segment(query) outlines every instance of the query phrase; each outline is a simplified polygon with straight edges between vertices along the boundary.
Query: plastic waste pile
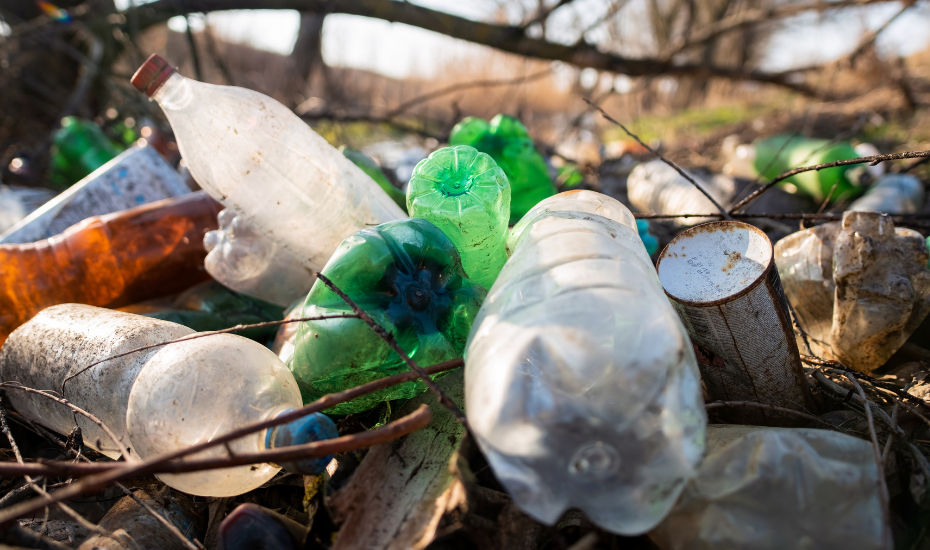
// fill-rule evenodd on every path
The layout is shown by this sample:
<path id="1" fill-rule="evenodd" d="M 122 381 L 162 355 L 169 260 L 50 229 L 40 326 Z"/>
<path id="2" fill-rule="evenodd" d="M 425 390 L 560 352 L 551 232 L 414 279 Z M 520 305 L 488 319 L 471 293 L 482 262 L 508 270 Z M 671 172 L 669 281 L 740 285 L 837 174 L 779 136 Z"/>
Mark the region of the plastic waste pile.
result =
<path id="1" fill-rule="evenodd" d="M 717 211 L 697 185 L 725 207 L 734 199 L 735 181 L 724 176 L 686 178 L 660 159 L 641 163 L 629 173 L 625 195 L 641 220 L 619 199 L 587 189 L 556 193 L 548 165 L 520 121 L 505 115 L 461 120 L 448 140 L 401 176 L 358 149 L 333 147 L 285 106 L 255 91 L 191 81 L 155 54 L 132 77 L 132 84 L 163 109 L 185 164 L 178 168 L 143 141 L 121 153 L 94 122 L 68 117 L 54 137 L 52 172 L 65 190 L 56 195 L 0 185 L 0 301 L 0 428 L 9 439 L 25 429 L 61 446 L 52 461 L 24 446 L 29 459 L 7 463 L 48 486 L 61 472 L 69 504 L 82 505 L 83 474 L 102 487 L 97 525 L 72 548 L 341 548 L 339 526 L 361 526 L 389 542 L 372 548 L 427 548 L 444 526 L 454 538 L 465 526 L 486 536 L 505 520 L 520 533 L 561 533 L 564 525 L 583 526 L 597 536 L 647 537 L 660 549 L 801 548 L 891 549 L 900 523 L 927 516 L 926 405 L 926 364 L 889 362 L 930 314 L 930 254 L 922 234 L 896 226 L 888 214 L 915 214 L 923 209 L 924 191 L 919 177 L 858 167 L 805 172 L 785 181 L 804 194 L 849 205 L 841 220 L 792 233 L 776 242 L 755 224 L 690 215 Z M 730 143 L 731 170 L 773 178 L 789 168 L 872 153 L 849 144 L 778 135 L 749 146 Z M 0 500 L 0 515 L 51 508 L 46 496 L 28 501 L 13 490 Z M 576 167 L 561 166 L 561 188 L 584 181 Z M 0 529 L 0 545 L 19 532 Z M 203 189 L 191 192 L 182 169 Z M 500 547 L 534 547 L 511 540 Z"/>

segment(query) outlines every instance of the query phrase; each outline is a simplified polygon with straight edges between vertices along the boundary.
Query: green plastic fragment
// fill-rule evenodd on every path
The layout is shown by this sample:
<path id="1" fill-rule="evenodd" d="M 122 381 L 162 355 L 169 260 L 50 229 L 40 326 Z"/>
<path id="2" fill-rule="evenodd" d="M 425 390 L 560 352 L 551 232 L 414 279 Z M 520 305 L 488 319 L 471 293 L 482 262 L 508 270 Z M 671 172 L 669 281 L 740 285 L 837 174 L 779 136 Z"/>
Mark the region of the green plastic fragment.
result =
<path id="1" fill-rule="evenodd" d="M 437 150 L 417 165 L 408 184 L 407 197 L 408 212 L 413 217 L 427 219 L 443 231 L 459 251 L 464 271 L 469 279 L 489 290 L 507 259 L 506 247 L 507 229 L 510 211 L 511 191 L 507 177 L 490 156 L 471 147 L 462 145 Z"/>
<path id="2" fill-rule="evenodd" d="M 200 332 L 226 329 L 241 324 L 252 324 L 282 320 L 284 316 L 283 308 L 230 290 L 215 281 L 209 281 L 198 285 L 179 295 L 170 308 L 154 311 L 141 312 L 142 315 L 167 321 L 178 323 Z M 241 331 L 237 334 L 263 343 L 275 335 L 278 326 L 262 328 L 254 328 Z"/>
<path id="3" fill-rule="evenodd" d="M 341 146 L 339 150 L 343 153 L 344 156 L 360 168 L 376 182 L 388 195 L 395 202 L 406 212 L 407 211 L 406 198 L 405 194 L 399 189 L 393 185 L 373 158 L 359 150 L 345 146 Z"/>
<path id="4" fill-rule="evenodd" d="M 467 117 L 457 124 L 452 130 L 449 140 L 450 145 L 468 145 L 491 156 L 503 170 L 511 184 L 510 225 L 514 225 L 538 202 L 555 194 L 556 190 L 550 177 L 548 167 L 542 156 L 536 149 L 525 126 L 517 119 L 500 113 L 489 122 L 479 118 Z"/>
<path id="5" fill-rule="evenodd" d="M 412 218 L 391 222 L 359 231 L 343 241 L 321 272 L 395 338 L 399 346 L 423 367 L 462 356 L 471 325 L 486 294 L 484 288 L 466 278 L 456 248 L 440 229 L 425 219 Z M 288 364 L 297 381 L 305 404 L 329 393 L 337 392 L 408 370 L 402 359 L 362 319 L 344 318 L 300 323 L 294 353 Z M 426 389 L 422 381 L 412 381 L 375 392 L 329 409 L 330 414 L 345 414 L 367 410 L 384 401 L 414 397 Z M 352 314 L 351 307 L 318 279 L 307 296 L 302 316 L 312 316 Z"/>
<path id="6" fill-rule="evenodd" d="M 54 133 L 51 154 L 49 179 L 63 189 L 82 179 L 117 156 L 121 152 L 107 138 L 99 126 L 92 121 L 70 116 L 62 119 L 61 128 Z"/>

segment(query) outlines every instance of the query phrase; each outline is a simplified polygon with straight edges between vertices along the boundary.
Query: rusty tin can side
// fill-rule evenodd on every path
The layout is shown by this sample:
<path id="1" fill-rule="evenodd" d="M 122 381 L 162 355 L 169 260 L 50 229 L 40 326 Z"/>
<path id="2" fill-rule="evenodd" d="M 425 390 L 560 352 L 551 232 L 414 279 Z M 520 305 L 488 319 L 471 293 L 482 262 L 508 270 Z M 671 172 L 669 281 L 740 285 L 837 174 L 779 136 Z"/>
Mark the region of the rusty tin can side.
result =
<path id="1" fill-rule="evenodd" d="M 679 234 L 659 255 L 657 266 L 666 293 L 692 339 L 705 385 L 712 399 L 727 401 L 751 401 L 813 413 L 816 409 L 802 368 L 785 297 L 774 262 L 773 246 L 761 230 L 745 223 L 724 221 L 698 225 Z M 733 282 L 726 277 L 745 277 L 736 283 L 729 293 L 721 294 L 717 285 L 705 297 L 696 292 L 686 298 L 671 292 L 662 275 L 663 260 L 689 264 L 678 274 L 694 276 L 693 282 L 703 278 L 704 287 L 717 280 Z M 741 407 L 727 412 L 731 419 L 763 425 L 789 426 L 807 423 L 798 417 L 761 408 Z M 712 249 L 716 258 L 701 257 L 700 249 L 686 260 L 690 242 L 695 238 L 716 238 L 719 242 L 753 240 L 755 247 L 754 253 L 730 251 L 724 246 L 718 258 L 715 249 L 704 244 L 705 254 Z M 751 262 L 748 268 L 735 269 L 741 262 Z"/>

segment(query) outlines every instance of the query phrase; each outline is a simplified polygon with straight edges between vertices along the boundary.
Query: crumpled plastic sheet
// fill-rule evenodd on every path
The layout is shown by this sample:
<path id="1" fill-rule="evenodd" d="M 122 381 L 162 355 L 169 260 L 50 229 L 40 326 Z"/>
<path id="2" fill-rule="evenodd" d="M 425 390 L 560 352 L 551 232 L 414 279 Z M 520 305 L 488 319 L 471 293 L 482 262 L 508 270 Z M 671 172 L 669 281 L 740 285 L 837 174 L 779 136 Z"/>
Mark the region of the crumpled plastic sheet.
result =
<path id="1" fill-rule="evenodd" d="M 677 504 L 665 520 L 648 535 L 662 550 L 815 549 L 870 550 L 882 548 L 883 524 L 876 465 L 870 442 L 828 430 L 718 425 L 709 425 L 707 431 L 707 453 L 695 478 L 689 482 Z"/>

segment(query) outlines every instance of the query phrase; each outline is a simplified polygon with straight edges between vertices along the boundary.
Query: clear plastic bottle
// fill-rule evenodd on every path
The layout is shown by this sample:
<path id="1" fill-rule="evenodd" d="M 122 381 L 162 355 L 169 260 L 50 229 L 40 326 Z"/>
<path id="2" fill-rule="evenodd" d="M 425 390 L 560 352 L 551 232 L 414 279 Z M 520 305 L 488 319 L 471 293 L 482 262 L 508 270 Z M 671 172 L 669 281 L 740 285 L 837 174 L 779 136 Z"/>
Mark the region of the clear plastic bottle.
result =
<path id="1" fill-rule="evenodd" d="M 263 236 L 280 245 L 308 268 L 317 271 L 323 267 L 342 240 L 360 229 L 405 217 L 404 213 L 370 177 L 328 143 L 285 106 L 263 94 L 243 88 L 205 84 L 182 77 L 161 57 L 153 54 L 132 78 L 132 83 L 161 106 L 173 129 L 181 153 L 193 177 L 206 192 L 232 210 Z"/>
<path id="2" fill-rule="evenodd" d="M 234 335 L 224 334 L 170 344 L 101 363 L 74 377 L 65 386 L 63 397 L 96 416 L 114 431 L 132 455 L 143 460 L 198 444 L 251 423 L 268 419 L 303 405 L 295 379 L 274 353 L 256 342 Z M 20 382 L 27 387 L 59 391 L 65 378 L 102 359 L 141 347 L 180 338 L 194 332 L 178 324 L 75 303 L 49 307 L 12 333 L 0 352 L 0 380 Z M 261 485 L 280 471 L 280 465 L 260 464 L 182 474 L 157 474 L 158 478 L 172 487 L 190 494 L 215 497 L 240 495 Z M 68 434 L 76 424 L 81 428 L 85 443 L 114 459 L 122 453 L 100 427 L 56 402 L 27 392 L 8 390 L 10 401 L 19 413 L 60 433 Z M 255 433 L 228 443 L 233 453 L 251 453 L 337 435 L 332 421 L 322 415 L 312 415 L 269 431 Z M 318 473 L 319 459 L 298 462 L 293 468 L 304 473 Z M 200 452 L 190 458 L 228 457 L 223 445 Z"/>
<path id="3" fill-rule="evenodd" d="M 694 214 L 713 213 L 718 211 L 711 201 L 689 181 L 662 160 L 658 159 L 638 165 L 631 173 L 627 181 L 629 202 L 642 212 L 661 214 Z M 726 205 L 735 191 L 732 179 L 721 176 L 716 177 L 710 182 L 691 175 L 720 204 Z M 690 217 L 688 218 L 676 218 L 672 221 L 680 225 L 692 225 L 711 220 L 707 218 Z"/>
<path id="4" fill-rule="evenodd" d="M 203 240 L 204 246 L 208 253 L 204 263 L 207 272 L 230 289 L 277 305 L 286 306 L 299 297 L 306 296 L 316 279 L 314 273 L 276 242 L 262 235 L 230 209 L 224 209 L 217 217 L 219 228 L 206 234 Z"/>
<path id="5" fill-rule="evenodd" d="M 511 189 L 507 177 L 491 156 L 465 145 L 439 149 L 417 165 L 408 186 L 408 210 L 411 216 L 427 219 L 444 232 L 458 249 L 465 272 L 470 279 L 486 288 L 490 288 L 507 259 L 506 243 L 510 213 Z"/>
<path id="6" fill-rule="evenodd" d="M 856 200 L 850 205 L 849 210 L 858 211 L 869 211 L 893 214 L 913 214 L 918 212 L 924 203 L 924 190 L 923 185 L 919 179 L 912 175 L 891 173 L 883 175 L 868 189 L 864 195 Z"/>
<path id="7" fill-rule="evenodd" d="M 466 403 L 470 426 L 497 477 L 524 512 L 551 525 L 569 508 L 580 508 L 597 524 L 612 532 L 631 535 L 646 532 L 662 520 L 696 470 L 703 451 L 706 421 L 696 358 L 684 327 L 667 299 L 628 209 L 616 200 L 592 191 L 568 191 L 540 202 L 515 226 L 508 244 L 513 253 L 489 293 L 473 325 L 465 355 Z"/>

